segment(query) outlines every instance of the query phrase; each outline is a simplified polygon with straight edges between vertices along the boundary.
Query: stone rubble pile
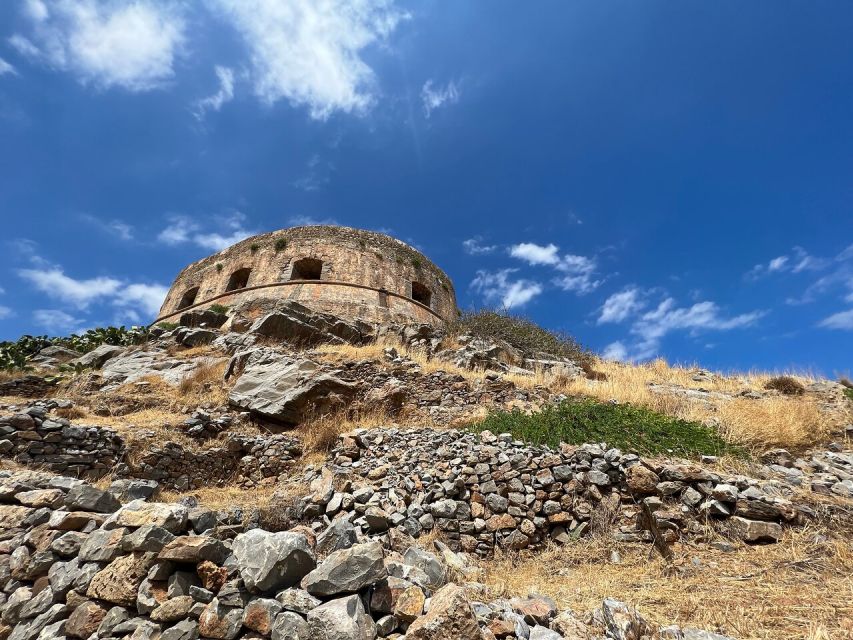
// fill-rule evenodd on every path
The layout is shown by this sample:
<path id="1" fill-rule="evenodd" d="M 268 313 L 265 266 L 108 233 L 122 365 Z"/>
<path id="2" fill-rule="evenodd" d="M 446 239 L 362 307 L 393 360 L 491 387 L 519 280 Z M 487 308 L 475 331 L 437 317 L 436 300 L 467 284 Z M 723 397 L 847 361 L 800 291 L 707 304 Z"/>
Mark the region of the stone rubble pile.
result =
<path id="1" fill-rule="evenodd" d="M 71 478 L 32 472 L 0 472 L 0 637 L 4 640 L 195 640 L 199 638 L 222 640 L 270 638 L 274 640 L 370 640 L 381 638 L 416 640 L 494 640 L 498 638 L 533 640 L 583 640 L 605 636 L 615 640 L 638 640 L 655 638 L 725 640 L 724 636 L 694 629 L 652 628 L 633 608 L 608 598 L 594 613 L 581 618 L 568 611 L 559 612 L 552 601 L 542 595 L 482 602 L 485 587 L 472 582 L 467 589 L 454 581 L 477 578 L 477 571 L 466 558 L 437 542 L 435 553 L 416 547 L 411 539 L 400 533 L 386 535 L 382 541 L 369 539 L 347 522 L 339 520 L 317 534 L 304 526 L 276 533 L 253 528 L 224 539 L 215 513 L 178 504 L 148 503 L 142 497 L 122 505 L 115 495 Z"/>
<path id="2" fill-rule="evenodd" d="M 784 449 L 776 449 L 765 452 L 761 457 L 767 468 L 771 473 L 784 478 L 786 482 L 792 485 L 809 489 L 814 492 L 827 495 L 832 494 L 853 499 L 853 451 L 843 449 L 838 445 L 835 449 L 814 451 L 803 457 L 796 457 Z M 853 435 L 853 424 L 847 427 L 849 435 Z"/>
<path id="3" fill-rule="evenodd" d="M 660 464 L 595 443 L 553 450 L 516 441 L 508 434 L 495 435 L 485 430 L 480 435 L 452 430 L 382 428 L 359 431 L 342 436 L 329 463 L 311 475 L 313 493 L 299 504 L 297 516 L 317 524 L 341 520 L 350 521 L 366 533 L 376 535 L 398 528 L 414 538 L 437 529 L 454 549 L 488 556 L 498 546 L 514 549 L 535 547 L 550 539 L 565 544 L 600 523 L 615 531 L 614 536 L 625 541 L 651 540 L 654 530 L 667 544 L 684 535 L 705 536 L 704 522 L 724 520 L 729 531 L 746 542 L 776 541 L 782 536 L 782 525 L 801 523 L 806 514 L 771 485 L 762 487 L 758 480 L 741 476 L 724 476 L 688 462 Z M 654 513 L 654 523 L 648 522 L 648 513 Z"/>

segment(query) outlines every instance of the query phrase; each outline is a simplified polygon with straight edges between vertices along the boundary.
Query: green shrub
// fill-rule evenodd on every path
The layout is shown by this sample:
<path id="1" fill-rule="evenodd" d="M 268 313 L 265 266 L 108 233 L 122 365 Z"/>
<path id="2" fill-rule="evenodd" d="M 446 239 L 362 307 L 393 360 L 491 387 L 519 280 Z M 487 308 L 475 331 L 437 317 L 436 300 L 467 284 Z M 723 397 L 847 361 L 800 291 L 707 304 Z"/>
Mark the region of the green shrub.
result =
<path id="1" fill-rule="evenodd" d="M 218 314 L 225 314 L 229 310 L 229 306 L 216 303 L 210 306 L 209 309 L 211 311 Z"/>
<path id="2" fill-rule="evenodd" d="M 412 266 L 416 269 L 420 269 L 422 266 L 422 262 L 419 258 L 415 257 L 411 257 L 411 262 Z"/>
<path id="3" fill-rule="evenodd" d="M 222 271 L 224 267 L 222 263 L 216 263 L 215 267 L 218 272 L 220 272 Z"/>
<path id="4" fill-rule="evenodd" d="M 714 429 L 697 422 L 678 419 L 645 408 L 624 404 L 601 403 L 592 399 L 567 400 L 545 407 L 542 411 L 529 415 L 519 410 L 493 412 L 482 421 L 471 428 L 477 432 L 487 429 L 496 434 L 508 431 L 517 439 L 534 444 L 546 444 L 556 449 L 561 442 L 576 444 L 606 442 L 608 446 L 645 455 L 671 454 L 688 457 L 729 453 L 738 456 L 746 455 L 743 450 L 726 442 Z"/>
<path id="5" fill-rule="evenodd" d="M 171 331 L 177 328 L 179 324 L 173 322 L 163 321 L 155 325 L 165 331 Z"/>
<path id="6" fill-rule="evenodd" d="M 789 376 L 778 376 L 769 380 L 764 386 L 765 389 L 770 390 L 775 390 L 785 395 L 803 395 L 805 392 L 805 388 L 800 382 Z"/>
<path id="7" fill-rule="evenodd" d="M 571 358 L 581 363 L 593 361 L 593 353 L 567 334 L 545 329 L 525 317 L 495 310 L 462 311 L 459 318 L 448 328 L 452 336 L 466 334 L 485 339 L 500 339 L 527 353 L 541 352 Z"/>
<path id="8" fill-rule="evenodd" d="M 86 353 L 103 344 L 122 346 L 143 343 L 148 337 L 148 328 L 135 326 L 129 328 L 122 327 L 107 327 L 88 330 L 84 333 L 63 337 L 33 336 L 26 335 L 14 342 L 6 341 L 0 343 L 0 370 L 23 370 L 28 368 L 28 362 L 30 358 L 46 347 L 54 345 L 77 351 L 81 353 Z"/>
<path id="9" fill-rule="evenodd" d="M 274 247 L 275 252 L 279 252 L 284 250 L 287 246 L 287 240 L 284 238 L 279 238 L 275 240 Z"/>
<path id="10" fill-rule="evenodd" d="M 252 243 L 250 246 L 250 249 L 251 253 L 255 253 L 259 250 L 260 246 L 260 245 L 256 243 Z"/>

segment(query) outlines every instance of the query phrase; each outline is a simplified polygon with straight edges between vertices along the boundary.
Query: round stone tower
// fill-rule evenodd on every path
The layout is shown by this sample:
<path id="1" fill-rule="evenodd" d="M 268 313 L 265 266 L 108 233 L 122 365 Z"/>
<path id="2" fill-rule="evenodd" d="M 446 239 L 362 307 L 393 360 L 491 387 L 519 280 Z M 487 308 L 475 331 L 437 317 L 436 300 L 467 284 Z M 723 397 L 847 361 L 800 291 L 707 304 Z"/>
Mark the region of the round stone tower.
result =
<path id="1" fill-rule="evenodd" d="M 294 300 L 315 311 L 332 313 L 340 317 L 378 323 L 421 323 L 440 324 L 454 319 L 458 313 L 453 285 L 447 275 L 422 254 L 401 241 L 381 233 L 336 226 L 302 226 L 250 237 L 224 250 L 187 266 L 173 282 L 155 322 L 175 320 L 188 309 L 207 308 L 214 304 L 233 306 L 264 299 Z"/>

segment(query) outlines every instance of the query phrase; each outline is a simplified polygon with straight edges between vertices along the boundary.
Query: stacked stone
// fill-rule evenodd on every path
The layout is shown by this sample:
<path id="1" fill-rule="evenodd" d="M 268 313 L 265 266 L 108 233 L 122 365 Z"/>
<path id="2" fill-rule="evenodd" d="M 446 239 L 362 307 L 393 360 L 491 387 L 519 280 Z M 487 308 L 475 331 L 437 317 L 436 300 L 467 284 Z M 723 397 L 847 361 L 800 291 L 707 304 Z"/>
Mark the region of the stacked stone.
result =
<path id="1" fill-rule="evenodd" d="M 181 491 L 228 483 L 251 487 L 286 473 L 301 454 L 301 445 L 299 439 L 286 434 L 255 436 L 243 436 L 229 433 L 224 436 L 223 446 L 211 447 L 199 450 L 188 448 L 176 442 L 168 442 L 147 447 L 143 454 L 118 466 L 116 470 L 117 476 L 155 480 L 168 487 Z"/>
<path id="2" fill-rule="evenodd" d="M 602 444 L 587 444 L 555 451 L 514 440 L 510 434 L 474 434 L 451 430 L 385 428 L 343 435 L 332 459 L 314 479 L 312 495 L 301 502 L 298 515 L 314 522 L 347 517 L 368 533 L 378 534 L 399 527 L 414 538 L 437 528 L 455 549 L 487 556 L 498 546 L 516 549 L 535 547 L 550 539 L 564 543 L 585 533 L 596 519 L 617 520 L 616 536 L 626 540 L 651 540 L 654 530 L 666 542 L 672 542 L 682 535 L 701 532 L 698 521 L 727 519 L 734 534 L 747 541 L 775 541 L 782 535 L 781 523 L 798 522 L 802 515 L 788 500 L 759 487 L 759 481 L 742 476 L 724 477 L 693 464 L 658 465 Z M 654 513 L 656 528 L 648 522 L 648 513 Z"/>
<path id="3" fill-rule="evenodd" d="M 190 509 L 180 504 L 150 503 L 141 497 L 122 506 L 115 495 L 74 479 L 32 472 L 0 473 L 0 638 L 11 640 L 121 639 L 134 640 L 222 640 L 270 638 L 274 640 L 372 640 L 378 637 L 413 640 L 494 640 L 499 637 L 535 640 L 587 639 L 602 636 L 623 640 L 648 638 L 657 633 L 635 610 L 618 601 L 606 600 L 601 608 L 583 621 L 568 611 L 560 613 L 551 599 L 540 596 L 483 602 L 471 601 L 465 589 L 450 578 L 469 579 L 477 574 L 464 557 L 437 542 L 435 554 L 417 547 L 407 535 L 390 534 L 381 542 L 364 537 L 353 525 L 341 519 L 318 534 L 302 526 L 278 533 L 254 528 L 224 540 L 216 515 L 202 508 Z M 717 634 L 691 635 L 669 627 L 659 637 L 722 639 Z M 470 587 L 482 593 L 482 584 Z"/>
<path id="4" fill-rule="evenodd" d="M 0 454 L 22 464 L 42 467 L 60 473 L 97 478 L 109 472 L 123 456 L 124 442 L 115 431 L 95 426 L 73 425 L 66 419 L 48 416 L 48 411 L 58 405 L 54 400 L 35 404 L 19 413 L 0 416 Z"/>

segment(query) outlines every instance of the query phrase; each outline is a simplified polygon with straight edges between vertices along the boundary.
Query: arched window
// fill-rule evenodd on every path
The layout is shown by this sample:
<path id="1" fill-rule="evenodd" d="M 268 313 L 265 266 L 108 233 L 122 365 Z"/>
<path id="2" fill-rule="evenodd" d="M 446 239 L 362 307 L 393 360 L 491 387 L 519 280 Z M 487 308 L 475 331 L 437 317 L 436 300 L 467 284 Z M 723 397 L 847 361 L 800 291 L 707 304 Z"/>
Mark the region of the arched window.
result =
<path id="1" fill-rule="evenodd" d="M 418 282 L 412 282 L 411 291 L 411 298 L 415 301 L 420 303 L 428 307 L 431 305 L 431 290 L 423 284 Z"/>
<path id="2" fill-rule="evenodd" d="M 233 272 L 230 277 L 225 291 L 232 291 L 245 288 L 248 284 L 249 277 L 252 269 L 246 268 L 242 268 Z"/>
<path id="3" fill-rule="evenodd" d="M 177 308 L 180 310 L 190 306 L 194 304 L 200 287 L 193 287 L 186 291 L 182 297 L 179 303 Z"/>
<path id="4" fill-rule="evenodd" d="M 313 258 L 304 258 L 297 261 L 293 264 L 290 280 L 321 280 L 322 268 L 323 264 L 321 260 Z"/>

